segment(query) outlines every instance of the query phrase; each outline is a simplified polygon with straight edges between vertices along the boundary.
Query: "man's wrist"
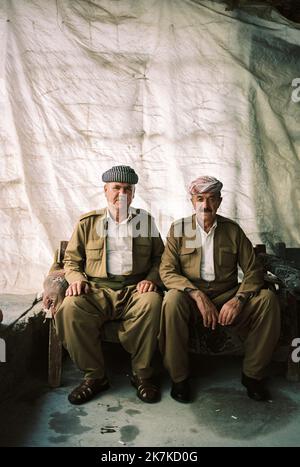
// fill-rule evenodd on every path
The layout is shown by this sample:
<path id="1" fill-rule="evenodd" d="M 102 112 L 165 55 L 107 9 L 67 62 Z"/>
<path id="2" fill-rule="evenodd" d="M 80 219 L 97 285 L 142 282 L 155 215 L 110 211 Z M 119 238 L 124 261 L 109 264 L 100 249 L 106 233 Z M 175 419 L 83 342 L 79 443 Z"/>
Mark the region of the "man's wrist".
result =
<path id="1" fill-rule="evenodd" d="M 240 293 L 237 293 L 233 298 L 238 301 L 241 305 L 243 305 L 247 302 L 248 298 L 248 295 Z"/>
<path id="2" fill-rule="evenodd" d="M 184 291 L 189 294 L 191 298 L 196 299 L 194 298 L 198 297 L 202 295 L 202 293 L 199 289 L 185 288 Z"/>

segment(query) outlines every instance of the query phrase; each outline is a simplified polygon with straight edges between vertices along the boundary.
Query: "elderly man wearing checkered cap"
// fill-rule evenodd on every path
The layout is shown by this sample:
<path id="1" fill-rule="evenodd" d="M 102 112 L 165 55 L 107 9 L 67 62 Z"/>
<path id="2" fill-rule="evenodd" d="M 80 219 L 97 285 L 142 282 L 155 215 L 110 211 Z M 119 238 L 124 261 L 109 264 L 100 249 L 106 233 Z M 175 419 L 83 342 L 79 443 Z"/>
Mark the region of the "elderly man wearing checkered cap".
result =
<path id="1" fill-rule="evenodd" d="M 114 166 L 102 175 L 107 203 L 107 207 L 81 216 L 67 247 L 64 263 L 65 277 L 69 284 L 65 297 L 55 316 L 56 326 L 58 334 L 76 365 L 85 372 L 84 380 L 69 395 L 69 401 L 73 404 L 83 404 L 109 387 L 99 335 L 101 327 L 107 320 L 121 320 L 122 324 L 119 328 L 119 338 L 122 345 L 131 355 L 132 371 L 131 383 L 136 388 L 138 397 L 144 402 L 153 403 L 160 399 L 160 390 L 154 378 L 151 361 L 157 345 L 162 298 L 160 287 L 159 266 L 164 246 L 153 218 L 145 211 L 131 207 L 138 176 L 130 166 Z"/>

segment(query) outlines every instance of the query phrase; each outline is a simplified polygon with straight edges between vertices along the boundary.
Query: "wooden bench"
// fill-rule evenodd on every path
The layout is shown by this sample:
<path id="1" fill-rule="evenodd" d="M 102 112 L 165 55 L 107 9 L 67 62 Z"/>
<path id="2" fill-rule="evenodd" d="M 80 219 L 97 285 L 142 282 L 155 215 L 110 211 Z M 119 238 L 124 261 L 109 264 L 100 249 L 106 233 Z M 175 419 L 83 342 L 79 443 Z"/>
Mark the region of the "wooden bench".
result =
<path id="1" fill-rule="evenodd" d="M 256 245 L 255 250 L 264 264 L 266 284 L 277 293 L 280 303 L 282 315 L 282 323 L 281 344 L 286 347 L 288 356 L 286 378 L 291 381 L 300 381 L 300 365 L 290 359 L 293 350 L 291 346 L 293 338 L 300 337 L 299 325 L 300 303 L 300 249 L 295 249 L 299 255 L 299 267 L 288 259 L 290 252 L 281 242 L 277 247 L 279 256 L 266 254 L 266 249 L 264 245 Z M 190 351 L 195 353 L 218 354 L 235 354 L 241 351 L 242 346 L 231 333 L 229 329 L 217 327 L 212 340 L 210 331 L 197 324 L 197 326 L 191 326 Z M 63 260 L 68 241 L 62 241 L 56 253 L 54 262 L 44 283 L 47 292 L 54 306 L 58 306 L 64 298 L 66 289 L 68 285 L 64 277 Z M 56 334 L 54 320 L 50 311 L 45 309 L 49 322 L 48 383 L 53 388 L 60 386 L 62 366 L 62 345 Z M 119 321 L 109 321 L 102 328 L 101 341 L 119 343 L 118 335 Z M 209 339 L 213 344 L 213 349 L 209 348 Z M 293 259 L 297 253 L 292 251 Z"/>

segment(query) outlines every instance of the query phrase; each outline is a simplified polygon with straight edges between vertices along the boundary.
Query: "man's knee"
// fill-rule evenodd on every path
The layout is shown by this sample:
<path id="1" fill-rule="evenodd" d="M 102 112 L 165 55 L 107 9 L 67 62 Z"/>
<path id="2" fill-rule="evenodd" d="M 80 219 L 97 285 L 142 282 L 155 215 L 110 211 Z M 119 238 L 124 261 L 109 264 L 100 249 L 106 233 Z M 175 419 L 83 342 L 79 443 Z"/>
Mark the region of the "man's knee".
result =
<path id="1" fill-rule="evenodd" d="M 262 289 L 259 293 L 258 298 L 264 303 L 266 303 L 270 305 L 271 306 L 277 306 L 278 304 L 278 300 L 275 294 L 272 290 L 268 289 Z"/>
<path id="2" fill-rule="evenodd" d="M 147 292 L 139 295 L 139 302 L 140 313 L 143 314 L 149 315 L 149 312 L 154 318 L 154 314 L 158 319 L 160 317 L 162 301 L 162 297 L 159 293 L 152 291 L 151 292 Z"/>
<path id="3" fill-rule="evenodd" d="M 265 315 L 271 315 L 274 319 L 279 318 L 280 314 L 280 311 L 279 302 L 274 292 L 269 289 L 262 289 L 259 294 L 257 298 L 258 298 L 261 305 L 262 310 Z"/>
<path id="4" fill-rule="evenodd" d="M 162 303 L 162 296 L 161 294 L 157 292 L 152 291 L 146 293 L 146 298 L 149 303 L 151 307 L 156 308 L 160 308 Z"/>
<path id="5" fill-rule="evenodd" d="M 66 296 L 57 311 L 56 316 L 55 314 L 56 319 L 60 319 L 65 317 L 66 316 L 67 316 L 69 321 L 70 320 L 78 313 L 78 306 L 81 301 L 82 301 L 82 297 L 80 296 Z"/>
<path id="6" fill-rule="evenodd" d="M 184 292 L 174 289 L 170 289 L 166 294 L 163 301 L 163 311 L 165 315 L 172 316 L 176 316 L 183 313 L 188 314 L 190 309 L 189 297 Z"/>
<path id="7" fill-rule="evenodd" d="M 185 292 L 179 291 L 181 290 L 171 289 L 165 295 L 164 300 L 164 304 L 175 306 L 179 304 L 186 303 L 188 298 Z"/>
<path id="8" fill-rule="evenodd" d="M 150 313 L 148 313 L 148 315 L 150 314 L 152 322 L 157 321 L 155 322 L 159 323 L 161 314 L 162 301 L 162 297 L 159 293 L 155 292 L 151 291 L 153 292 L 146 292 L 148 305 L 150 309 Z"/>

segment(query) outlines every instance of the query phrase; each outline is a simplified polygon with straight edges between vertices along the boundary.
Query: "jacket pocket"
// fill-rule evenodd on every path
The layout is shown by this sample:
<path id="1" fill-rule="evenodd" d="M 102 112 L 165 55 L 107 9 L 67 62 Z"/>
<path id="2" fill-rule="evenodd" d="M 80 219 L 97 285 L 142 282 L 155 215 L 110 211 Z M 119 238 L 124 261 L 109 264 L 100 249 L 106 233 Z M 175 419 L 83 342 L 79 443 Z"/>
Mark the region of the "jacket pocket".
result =
<path id="1" fill-rule="evenodd" d="M 182 246 L 179 252 L 179 259 L 182 271 L 183 272 L 188 271 L 186 272 L 190 272 L 191 268 L 193 268 L 194 264 L 194 256 L 195 248 L 189 248 Z"/>
<path id="2" fill-rule="evenodd" d="M 237 266 L 237 253 L 236 253 L 229 248 L 225 247 L 226 248 L 220 248 L 219 253 L 219 258 L 221 270 L 223 269 L 230 270 L 236 270 Z"/>
<path id="3" fill-rule="evenodd" d="M 149 257 L 150 259 L 152 248 L 152 242 L 150 238 L 144 237 L 137 237 L 133 239 L 134 243 L 134 246 L 133 244 L 134 251 L 138 259 L 139 256 L 145 257 Z"/>
<path id="4" fill-rule="evenodd" d="M 87 261 L 96 261 L 101 259 L 103 254 L 104 244 L 104 240 L 105 239 L 101 238 L 94 241 L 89 241 L 86 246 L 85 250 L 86 258 Z"/>

